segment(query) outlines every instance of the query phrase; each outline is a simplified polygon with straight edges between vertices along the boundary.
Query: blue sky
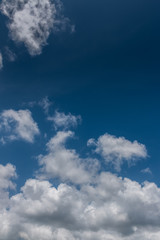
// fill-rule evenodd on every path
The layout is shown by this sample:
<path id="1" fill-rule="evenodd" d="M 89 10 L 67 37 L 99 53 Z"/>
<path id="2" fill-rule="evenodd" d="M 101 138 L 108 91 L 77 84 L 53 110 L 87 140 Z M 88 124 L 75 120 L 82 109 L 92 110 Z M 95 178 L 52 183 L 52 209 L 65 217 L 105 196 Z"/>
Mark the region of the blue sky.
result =
<path id="1" fill-rule="evenodd" d="M 1 0 L 0 17 L 0 162 L 0 240 L 36 240 L 68 240 L 133 240 L 137 239 L 152 240 L 159 240 L 160 204 L 159 164 L 160 148 L 159 114 L 160 90 L 159 76 L 160 32 L 159 1 L 133 1 L 121 0 L 82 1 L 29 0 L 25 1 L 15 0 L 11 1 Z"/>

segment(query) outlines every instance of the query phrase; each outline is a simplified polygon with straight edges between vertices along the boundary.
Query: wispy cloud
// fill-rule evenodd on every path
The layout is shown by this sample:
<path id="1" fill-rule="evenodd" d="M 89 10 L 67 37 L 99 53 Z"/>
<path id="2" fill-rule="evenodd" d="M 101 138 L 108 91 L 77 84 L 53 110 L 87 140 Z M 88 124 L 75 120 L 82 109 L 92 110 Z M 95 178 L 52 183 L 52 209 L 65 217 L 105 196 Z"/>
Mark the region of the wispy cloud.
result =
<path id="1" fill-rule="evenodd" d="M 152 174 L 152 170 L 151 172 L 150 168 L 144 168 L 146 169 L 142 169 L 141 172 L 144 173 L 148 174 Z"/>
<path id="2" fill-rule="evenodd" d="M 9 47 L 5 47 L 5 54 L 8 61 L 13 62 L 16 60 L 16 55 Z"/>
<path id="3" fill-rule="evenodd" d="M 49 109 L 53 103 L 51 102 L 47 96 L 45 97 L 40 101 L 39 100 L 38 105 L 42 107 L 46 115 L 47 114 L 48 116 L 49 110 Z"/>
<path id="4" fill-rule="evenodd" d="M 3 67 L 3 58 L 1 52 L 0 53 L 0 71 Z"/>
<path id="5" fill-rule="evenodd" d="M 136 141 L 132 142 L 128 140 L 123 137 L 116 137 L 107 133 L 99 137 L 97 141 L 94 139 L 90 139 L 88 142 L 88 146 L 95 146 L 95 152 L 101 155 L 105 160 L 106 164 L 110 164 L 114 166 L 114 168 L 119 172 L 124 161 L 130 163 L 134 162 L 137 158 L 146 158 L 147 156 L 147 151 L 145 145 L 141 144 Z"/>
<path id="6" fill-rule="evenodd" d="M 71 113 L 66 114 L 63 112 L 55 111 L 54 117 L 53 115 L 52 117 L 50 116 L 49 115 L 48 120 L 53 122 L 54 125 L 56 129 L 60 128 L 67 129 L 73 127 L 77 127 L 77 126 L 82 120 L 80 115 L 76 116 L 71 114 Z"/>
<path id="7" fill-rule="evenodd" d="M 34 141 L 34 137 L 40 133 L 36 121 L 35 123 L 29 110 L 22 110 L 16 111 L 12 109 L 8 110 L 6 110 L 2 112 L 0 116 L 0 121 L 1 119 L 0 125 L 1 139 L 2 143 L 4 143 L 8 141 L 11 141 L 21 139 L 31 143 Z"/>

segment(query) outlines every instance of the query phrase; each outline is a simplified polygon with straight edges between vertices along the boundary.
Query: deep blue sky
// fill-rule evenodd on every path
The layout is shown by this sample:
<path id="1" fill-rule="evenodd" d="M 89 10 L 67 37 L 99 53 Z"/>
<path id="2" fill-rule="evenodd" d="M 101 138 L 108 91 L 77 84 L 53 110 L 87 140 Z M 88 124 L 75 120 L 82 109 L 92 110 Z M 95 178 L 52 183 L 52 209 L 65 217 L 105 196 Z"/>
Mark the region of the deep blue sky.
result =
<path id="1" fill-rule="evenodd" d="M 23 45 L 15 45 L 12 41 L 8 39 L 8 31 L 5 24 L 7 20 L 4 16 L 1 16 L 1 38 L 0 42 L 2 51 L 6 45 L 10 46 L 17 54 L 17 58 L 15 62 L 8 62 L 4 57 L 4 67 L 0 74 L 0 109 L 2 110 L 11 108 L 15 109 L 24 108 L 22 103 L 32 101 L 38 101 L 46 96 L 55 103 L 54 107 L 63 111 L 81 115 L 83 120 L 82 124 L 77 131 L 81 138 L 84 146 L 88 138 L 93 137 L 97 137 L 107 132 L 119 136 L 124 136 L 128 139 L 132 140 L 136 139 L 146 145 L 150 157 L 142 163 L 135 167 L 123 172 L 124 175 L 142 180 L 147 176 L 138 176 L 140 170 L 149 166 L 153 172 L 153 176 L 148 177 L 156 180 L 158 185 L 160 146 L 160 132 L 159 128 L 160 118 L 159 108 L 160 96 L 160 72 L 159 68 L 160 62 L 160 30 L 159 1 L 139 0 L 132 1 L 124 0 L 120 1 L 116 0 L 108 1 L 104 0 L 98 1 L 85 0 L 77 1 L 69 0 L 64 0 L 64 15 L 70 18 L 71 23 L 75 25 L 75 32 L 71 33 L 68 31 L 51 34 L 48 41 L 48 45 L 44 47 L 41 55 L 31 57 L 27 52 Z M 10 153 L 6 148 L 1 149 L 1 153 L 2 157 L 11 159 L 16 152 L 18 147 L 15 143 L 10 146 Z M 27 146 L 22 145 L 23 153 L 31 150 L 31 155 L 37 155 L 39 149 L 38 146 L 35 154 L 35 146 L 28 150 Z M 36 110 L 34 114 L 36 120 L 41 124 L 43 116 L 39 117 Z M 19 159 L 22 157 L 20 153 Z"/>
<path id="2" fill-rule="evenodd" d="M 159 179 L 160 165 L 160 13 L 160 0 L 143 0 L 0 0 L 0 240 L 49 240 L 53 239 L 60 240 L 64 239 L 81 240 L 160 240 L 160 183 Z"/>

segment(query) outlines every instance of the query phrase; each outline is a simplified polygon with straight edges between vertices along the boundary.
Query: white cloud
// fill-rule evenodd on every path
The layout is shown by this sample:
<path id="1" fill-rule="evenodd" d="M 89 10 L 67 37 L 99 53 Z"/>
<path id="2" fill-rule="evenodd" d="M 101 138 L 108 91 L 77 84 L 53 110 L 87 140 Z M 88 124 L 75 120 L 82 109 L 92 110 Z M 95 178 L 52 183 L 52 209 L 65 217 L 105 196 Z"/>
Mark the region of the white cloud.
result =
<path id="1" fill-rule="evenodd" d="M 69 20 L 64 18 L 60 13 L 61 9 L 61 5 L 62 5 L 60 1 L 44 0 L 14 0 L 10 1 L 6 0 L 2 0 L 1 7 L 1 12 L 8 17 L 9 21 L 8 26 L 10 33 L 11 38 L 16 42 L 23 42 L 31 55 L 36 55 L 41 53 L 43 46 L 47 44 L 47 40 L 52 30 L 58 30 L 59 26 L 65 24 L 65 22 Z"/>
<path id="2" fill-rule="evenodd" d="M 128 140 L 123 137 L 118 137 L 118 138 L 112 135 L 106 133 L 106 134 L 103 135 L 99 137 L 97 141 L 94 139 L 90 139 L 88 142 L 88 146 L 92 146 L 92 145 L 96 147 L 95 152 L 99 154 L 104 158 L 106 163 L 108 164 L 112 164 L 117 171 L 120 171 L 122 163 L 126 160 L 129 164 L 134 162 L 137 158 L 146 158 L 147 156 L 147 151 L 145 145 L 141 144 L 136 141 L 132 142 Z"/>
<path id="3" fill-rule="evenodd" d="M 16 168 L 11 164 L 4 165 L 0 164 L 0 212 L 2 211 L 9 206 L 9 194 L 8 189 L 15 189 L 15 185 L 12 181 L 12 179 L 16 178 L 17 176 L 16 172 Z"/>
<path id="4" fill-rule="evenodd" d="M 55 113 L 53 117 L 48 117 L 49 122 L 50 121 L 53 121 L 54 125 L 56 129 L 61 128 L 67 129 L 71 127 L 76 127 L 81 121 L 81 117 L 80 115 L 76 116 L 72 115 L 71 113 L 67 114 L 66 114 L 62 112 L 55 111 Z"/>
<path id="5" fill-rule="evenodd" d="M 9 163 L 6 166 L 0 165 L 0 240 L 48 240 L 52 239 L 61 240 L 135 240 L 139 239 L 148 240 L 160 240 L 160 188 L 154 183 L 145 182 L 141 184 L 128 178 L 123 178 L 111 173 L 97 170 L 98 165 L 96 160 L 92 158 L 92 154 L 85 158 L 81 158 L 77 151 L 66 147 L 67 140 L 74 137 L 73 131 L 58 131 L 56 135 L 47 143 L 47 153 L 39 157 L 41 168 L 36 179 L 27 179 L 24 185 L 18 193 L 13 193 L 10 198 L 8 188 L 14 189 L 15 185 L 11 180 L 16 177 L 15 167 Z M 96 141 L 92 139 L 88 144 L 94 144 L 97 150 L 100 145 L 110 147 L 112 151 L 107 154 L 111 157 L 112 161 L 118 156 L 127 160 L 133 157 L 142 157 L 147 155 L 145 146 L 135 141 L 133 143 L 123 138 L 119 138 L 109 135 L 103 135 Z M 10 115 L 19 122 L 19 111 L 14 115 L 16 111 L 9 110 L 8 114 L 4 114 L 3 124 L 9 132 L 11 129 Z M 31 114 L 28 110 L 30 118 Z"/>
<path id="6" fill-rule="evenodd" d="M 74 149 L 67 149 L 65 146 L 66 141 L 74 136 L 74 133 L 70 131 L 60 131 L 48 142 L 47 147 L 47 151 L 48 151 L 46 155 L 41 155 L 39 158 L 39 162 L 42 167 L 41 171 L 43 177 L 45 176 L 51 178 L 59 178 L 63 181 L 68 181 L 72 182 L 76 184 L 80 184 L 85 183 L 91 181 L 91 175 L 95 175 L 94 174 L 98 167 L 98 162 L 94 159 L 81 159 Z M 90 167 L 90 174 L 87 170 L 88 167 Z"/>
<path id="7" fill-rule="evenodd" d="M 17 177 L 16 176 L 16 171 L 15 167 L 11 164 L 6 164 L 8 165 L 4 166 L 0 164 L 0 189 L 5 189 L 9 188 L 14 189 L 15 186 L 10 179 L 13 178 Z"/>
<path id="8" fill-rule="evenodd" d="M 141 172 L 143 173 L 152 174 L 152 170 L 151 172 L 150 168 L 144 168 L 146 169 L 142 169 Z"/>
<path id="9" fill-rule="evenodd" d="M 1 52 L 0 53 L 0 71 L 3 67 L 3 58 Z"/>
<path id="10" fill-rule="evenodd" d="M 110 173 L 103 173 L 98 176 L 94 185 L 90 184 L 86 185 L 79 189 L 65 184 L 60 184 L 57 188 L 53 187 L 51 183 L 34 179 L 27 180 L 20 193 L 15 195 L 10 198 L 10 207 L 8 211 L 0 212 L 0 220 L 3 217 L 2 223 L 6 223 L 5 229 L 0 223 L 0 239 L 7 240 L 27 239 L 32 240 L 36 239 L 45 240 L 53 239 L 60 240 L 65 239 L 72 240 L 97 240 L 101 239 L 108 240 L 135 240 L 139 239 L 148 240 L 159 240 L 160 234 L 160 189 L 153 183 L 146 182 L 142 185 L 134 181 L 120 178 Z"/>
<path id="11" fill-rule="evenodd" d="M 39 134 L 39 130 L 37 124 L 38 123 L 35 123 L 29 110 L 21 110 L 17 111 L 10 109 L 11 110 L 6 110 L 1 113 L 0 118 L 1 122 L 0 123 L 0 130 L 2 134 L 1 142 L 6 143 L 4 142 L 9 141 L 21 139 L 29 142 L 33 142 L 34 141 L 34 137 Z"/>

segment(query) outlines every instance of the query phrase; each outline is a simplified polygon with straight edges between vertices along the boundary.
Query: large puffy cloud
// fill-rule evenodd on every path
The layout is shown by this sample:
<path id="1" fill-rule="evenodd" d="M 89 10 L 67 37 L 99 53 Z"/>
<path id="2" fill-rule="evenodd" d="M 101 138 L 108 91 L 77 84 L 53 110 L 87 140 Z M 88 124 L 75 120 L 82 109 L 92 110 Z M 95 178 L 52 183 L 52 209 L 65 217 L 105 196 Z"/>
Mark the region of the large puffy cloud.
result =
<path id="1" fill-rule="evenodd" d="M 0 217 L 1 219 L 3 214 L 3 222 L 7 223 L 7 230 L 0 227 L 0 239 L 6 240 L 13 239 L 22 239 L 33 240 L 37 238 L 41 240 L 57 239 L 62 240 L 72 239 L 87 240 L 97 240 L 101 239 L 108 240 L 134 240 L 138 239 L 151 240 L 159 240 L 160 234 L 159 228 L 160 226 L 160 189 L 153 183 L 146 182 L 142 185 L 129 179 L 123 179 L 112 174 L 103 172 L 98 176 L 94 185 L 92 184 L 83 185 L 80 189 L 66 184 L 61 184 L 56 188 L 51 185 L 48 181 L 42 181 L 34 179 L 29 179 L 22 188 L 20 193 L 11 197 L 10 202 L 10 208 L 1 214 Z"/>
<path id="2" fill-rule="evenodd" d="M 58 0 L 56 1 L 50 0 L 2 0 L 1 7 L 1 12 L 9 18 L 8 29 L 9 27 L 11 38 L 16 42 L 23 42 L 31 55 L 36 55 L 41 53 L 43 46 L 47 44 L 47 40 L 51 31 L 54 29 L 57 30 L 59 25 L 64 25 L 67 19 L 60 15 L 61 6 L 61 2 Z"/>
<path id="3" fill-rule="evenodd" d="M 34 137 L 39 134 L 39 130 L 37 124 L 33 119 L 30 111 L 28 110 L 21 110 L 17 111 L 10 109 L 11 110 L 6 110 L 1 113 L 0 118 L 1 122 L 0 123 L 0 130 L 2 134 L 1 141 L 3 143 L 4 143 L 9 140 L 10 141 L 20 139 L 27 141 L 32 143 L 34 141 Z"/>
<path id="4" fill-rule="evenodd" d="M 99 154 L 104 158 L 106 163 L 108 164 L 112 164 L 118 172 L 119 171 L 120 171 L 122 163 L 126 160 L 129 164 L 134 162 L 136 159 L 141 158 L 146 158 L 147 156 L 147 151 L 145 145 L 141 144 L 136 141 L 132 142 L 128 140 L 123 137 L 118 137 L 118 138 L 112 135 L 106 133 L 106 134 L 103 135 L 99 137 L 97 141 L 94 139 L 90 139 L 88 142 L 88 146 L 92 146 L 92 145 L 96 147 L 95 152 Z"/>
<path id="5" fill-rule="evenodd" d="M 86 158 L 81 158 L 76 150 L 67 148 L 66 140 L 75 136 L 72 131 L 63 130 L 56 133 L 47 144 L 47 150 L 46 155 L 39 156 L 39 162 L 41 166 L 35 179 L 28 179 L 17 194 L 13 193 L 9 198 L 8 188 L 14 188 L 15 186 L 11 180 L 16 176 L 15 167 L 10 164 L 0 166 L 0 240 L 33 240 L 37 239 L 42 240 L 100 240 L 135 240 L 139 239 L 148 240 L 159 240 L 160 236 L 160 188 L 154 183 L 145 182 L 142 184 L 127 178 L 123 178 L 108 172 L 100 171 L 98 162 L 91 155 Z M 135 142 L 131 142 L 123 138 L 118 138 L 111 136 L 110 138 L 112 154 L 109 155 L 112 159 L 117 158 L 117 154 L 126 159 L 137 156 L 143 157 L 147 155 L 145 146 Z M 97 141 L 93 140 L 89 140 L 89 144 L 93 144 L 98 148 L 101 137 Z M 8 119 L 2 123 L 9 129 Z M 116 153 L 113 143 L 117 146 L 118 149 Z"/>
<path id="6" fill-rule="evenodd" d="M 81 159 L 74 149 L 67 149 L 65 146 L 66 141 L 70 138 L 73 138 L 74 134 L 73 132 L 69 131 L 60 131 L 48 142 L 47 147 L 47 151 L 48 151 L 46 155 L 41 155 L 39 158 L 39 162 L 41 166 L 42 164 L 41 172 L 44 174 L 41 176 L 45 176 L 51 178 L 59 178 L 64 181 L 69 181 L 76 184 L 85 183 L 91 181 L 91 176 L 94 175 L 94 174 L 98 167 L 98 162 L 94 159 L 91 158 Z M 90 172 L 87 171 L 87 168 L 90 168 Z"/>

